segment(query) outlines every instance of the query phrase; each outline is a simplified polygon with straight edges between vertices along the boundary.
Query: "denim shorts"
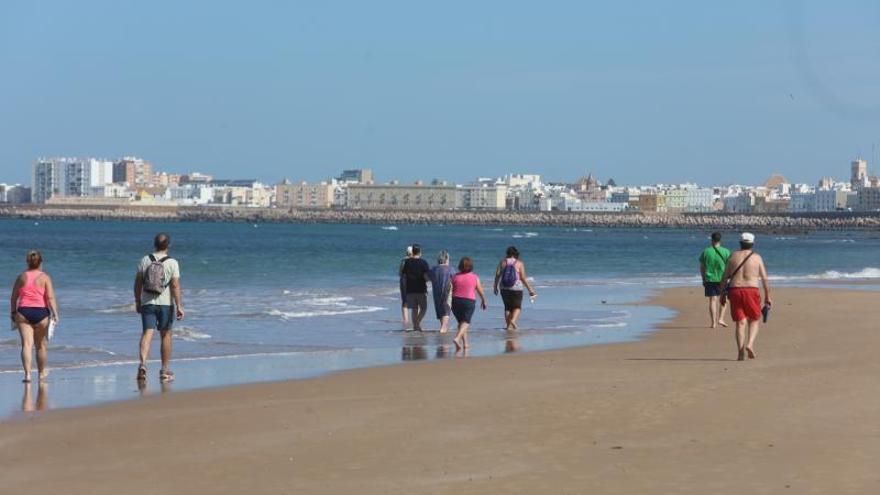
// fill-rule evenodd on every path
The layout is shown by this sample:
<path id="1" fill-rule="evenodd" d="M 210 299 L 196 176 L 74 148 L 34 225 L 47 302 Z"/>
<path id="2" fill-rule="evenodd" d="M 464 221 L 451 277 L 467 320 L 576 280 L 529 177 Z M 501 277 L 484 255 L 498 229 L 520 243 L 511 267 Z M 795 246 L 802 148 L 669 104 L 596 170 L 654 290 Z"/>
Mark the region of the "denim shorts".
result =
<path id="1" fill-rule="evenodd" d="M 150 304 L 141 306 L 142 327 L 144 331 L 151 329 L 161 331 L 171 330 L 173 324 L 175 311 L 174 305 L 156 305 Z"/>
<path id="2" fill-rule="evenodd" d="M 472 299 L 453 297 L 452 302 L 452 306 L 451 308 L 454 316 L 459 323 L 470 323 L 476 307 L 476 301 Z"/>

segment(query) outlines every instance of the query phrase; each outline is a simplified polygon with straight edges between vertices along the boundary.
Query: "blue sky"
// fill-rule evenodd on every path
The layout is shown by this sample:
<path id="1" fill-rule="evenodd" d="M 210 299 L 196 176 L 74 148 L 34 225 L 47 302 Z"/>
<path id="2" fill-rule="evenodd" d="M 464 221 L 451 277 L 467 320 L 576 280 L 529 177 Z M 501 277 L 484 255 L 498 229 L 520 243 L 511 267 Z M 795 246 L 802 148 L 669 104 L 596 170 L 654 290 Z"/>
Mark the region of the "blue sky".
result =
<path id="1" fill-rule="evenodd" d="M 460 181 L 511 172 L 534 172 L 553 180 L 573 179 L 590 171 L 621 183 L 697 181 L 703 183 L 758 182 L 775 170 L 796 181 L 814 182 L 823 174 L 846 178 L 850 158 L 880 156 L 880 3 L 765 0 L 732 2 L 678 1 L 565 2 L 271 1 L 11 1 L 0 3 L 0 182 L 29 182 L 31 162 L 38 156 L 141 156 L 170 171 L 200 170 L 224 177 L 251 177 L 273 182 L 282 178 L 316 180 L 334 175 L 342 168 L 371 167 L 380 181 L 444 178 Z"/>

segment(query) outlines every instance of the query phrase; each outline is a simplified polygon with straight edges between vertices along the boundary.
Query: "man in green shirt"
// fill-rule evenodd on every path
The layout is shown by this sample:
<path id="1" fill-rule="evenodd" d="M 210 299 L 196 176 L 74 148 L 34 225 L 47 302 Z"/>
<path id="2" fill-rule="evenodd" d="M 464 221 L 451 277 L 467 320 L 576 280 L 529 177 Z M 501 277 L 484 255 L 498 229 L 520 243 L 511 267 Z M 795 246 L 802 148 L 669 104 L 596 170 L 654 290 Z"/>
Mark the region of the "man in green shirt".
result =
<path id="1" fill-rule="evenodd" d="M 705 295 L 709 300 L 710 328 L 715 328 L 720 324 L 723 328 L 728 326 L 724 320 L 724 309 L 726 304 L 721 300 L 721 281 L 731 254 L 729 250 L 721 246 L 722 234 L 714 231 L 711 235 L 711 245 L 704 250 L 699 258 L 701 276 Z"/>

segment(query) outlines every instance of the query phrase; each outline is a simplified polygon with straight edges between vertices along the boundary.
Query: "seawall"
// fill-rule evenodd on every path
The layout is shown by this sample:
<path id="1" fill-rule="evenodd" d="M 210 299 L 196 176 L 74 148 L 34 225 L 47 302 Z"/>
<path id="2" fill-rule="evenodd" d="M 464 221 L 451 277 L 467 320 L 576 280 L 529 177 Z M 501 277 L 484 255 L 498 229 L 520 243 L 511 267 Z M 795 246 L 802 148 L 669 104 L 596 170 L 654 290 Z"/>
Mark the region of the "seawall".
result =
<path id="1" fill-rule="evenodd" d="M 534 226 L 632 228 L 673 228 L 772 231 L 789 232 L 824 230 L 880 230 L 880 213 L 842 213 L 773 215 L 743 214 L 674 214 L 631 212 L 623 213 L 537 212 L 495 211 L 431 211 L 293 210 L 269 208 L 228 207 L 34 205 L 0 206 L 0 218 L 34 219 L 73 219 L 103 221 L 199 221 L 208 222 L 378 224 L 384 225 L 403 224 L 509 225 Z"/>

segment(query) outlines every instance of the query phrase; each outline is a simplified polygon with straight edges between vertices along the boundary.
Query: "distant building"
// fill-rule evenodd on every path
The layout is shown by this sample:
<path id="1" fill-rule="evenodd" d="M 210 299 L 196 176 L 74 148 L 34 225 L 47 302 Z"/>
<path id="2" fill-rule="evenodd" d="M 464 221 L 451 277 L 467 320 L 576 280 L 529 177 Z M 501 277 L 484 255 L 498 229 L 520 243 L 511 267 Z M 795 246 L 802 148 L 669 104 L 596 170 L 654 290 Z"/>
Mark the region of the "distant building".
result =
<path id="1" fill-rule="evenodd" d="M 638 209 L 644 212 L 667 212 L 666 196 L 655 192 L 643 193 L 639 195 L 638 202 Z"/>
<path id="2" fill-rule="evenodd" d="M 856 190 L 868 186 L 868 180 L 867 161 L 859 158 L 851 162 L 851 189 Z"/>
<path id="3" fill-rule="evenodd" d="M 856 191 L 857 199 L 857 210 L 865 212 L 873 212 L 880 211 L 880 188 L 865 187 L 861 187 Z"/>
<path id="4" fill-rule="evenodd" d="M 335 189 L 334 184 L 323 182 L 319 184 L 310 184 L 303 182 L 295 184 L 285 180 L 285 181 L 275 186 L 275 205 L 280 208 L 329 208 L 333 206 Z"/>
<path id="5" fill-rule="evenodd" d="M 153 169 L 152 164 L 141 159 L 133 157 L 125 157 L 113 164 L 112 179 L 112 183 L 124 183 L 133 189 L 144 186 L 148 186 L 153 184 Z"/>
<path id="6" fill-rule="evenodd" d="M 113 163 L 108 161 L 89 158 L 87 159 L 75 160 L 66 165 L 64 185 L 64 196 L 71 197 L 87 197 L 92 195 L 93 188 L 100 187 L 113 183 Z"/>
<path id="7" fill-rule="evenodd" d="M 112 183 L 113 173 L 112 162 L 90 158 L 83 159 L 71 158 L 50 158 L 37 160 L 33 165 L 32 198 L 35 203 L 44 203 L 54 197 L 86 197 L 91 196 L 93 188 L 99 187 Z"/>
<path id="8" fill-rule="evenodd" d="M 348 186 L 348 190 L 345 207 L 354 209 L 403 210 L 451 210 L 456 208 L 457 198 L 457 191 L 455 186 L 411 186 L 390 184 L 386 185 L 353 184 Z"/>
<path id="9" fill-rule="evenodd" d="M 361 184 L 366 185 L 373 184 L 373 174 L 371 169 L 350 169 L 348 170 L 344 170 L 337 180 L 342 183 Z"/>
<path id="10" fill-rule="evenodd" d="M 49 199 L 55 196 L 64 195 L 65 189 L 66 166 L 68 162 L 74 160 L 66 158 L 52 158 L 48 159 L 40 159 L 35 162 L 33 166 L 32 189 L 32 201 L 35 203 L 44 203 Z"/>
<path id="11" fill-rule="evenodd" d="M 467 185 L 456 188 L 457 197 L 456 208 L 471 209 L 478 209 L 501 210 L 506 209 L 507 190 L 507 186 L 501 185 L 492 186 L 480 185 Z"/>
<path id="12" fill-rule="evenodd" d="M 212 182 L 213 176 L 204 174 L 197 172 L 193 172 L 189 174 L 184 174 L 180 176 L 178 183 L 179 185 L 190 184 L 207 184 Z"/>
<path id="13" fill-rule="evenodd" d="M 18 184 L 12 185 L 0 184 L 0 203 L 9 204 L 22 204 L 31 202 L 31 188 L 25 187 Z"/>

